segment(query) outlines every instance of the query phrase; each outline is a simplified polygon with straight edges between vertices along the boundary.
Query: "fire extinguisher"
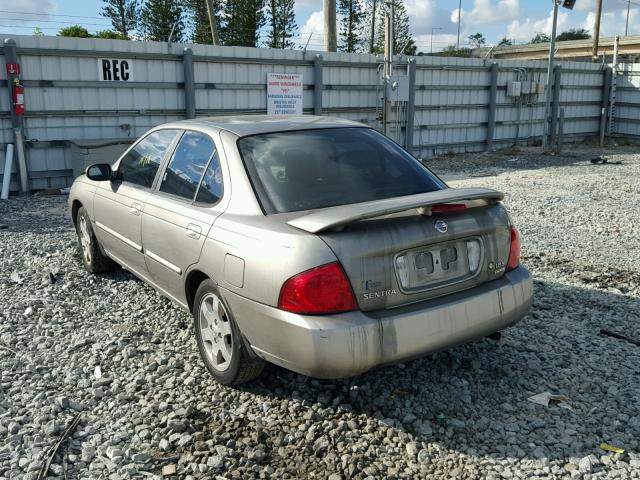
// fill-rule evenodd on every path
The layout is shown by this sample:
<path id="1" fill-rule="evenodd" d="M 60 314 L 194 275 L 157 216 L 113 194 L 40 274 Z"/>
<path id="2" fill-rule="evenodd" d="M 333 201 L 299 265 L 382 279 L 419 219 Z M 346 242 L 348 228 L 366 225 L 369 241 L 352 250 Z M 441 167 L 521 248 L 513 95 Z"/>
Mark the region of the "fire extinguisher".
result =
<path id="1" fill-rule="evenodd" d="M 13 87 L 13 97 L 12 95 L 14 110 L 16 115 L 24 115 L 25 111 L 24 94 L 24 87 L 17 80 Z"/>

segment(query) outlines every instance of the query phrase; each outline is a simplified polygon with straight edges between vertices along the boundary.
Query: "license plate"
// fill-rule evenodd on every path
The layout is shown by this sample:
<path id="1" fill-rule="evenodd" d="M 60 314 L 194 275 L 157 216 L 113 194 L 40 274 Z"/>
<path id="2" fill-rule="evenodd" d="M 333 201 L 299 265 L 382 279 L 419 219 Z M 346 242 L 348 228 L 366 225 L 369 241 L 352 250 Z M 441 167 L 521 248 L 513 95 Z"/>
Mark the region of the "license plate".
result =
<path id="1" fill-rule="evenodd" d="M 480 260 L 481 244 L 479 239 L 465 239 L 452 242 L 414 249 L 400 253 L 395 258 L 395 267 L 401 289 L 407 291 L 422 290 L 426 288 L 431 288 L 460 281 L 474 276 L 479 267 Z"/>

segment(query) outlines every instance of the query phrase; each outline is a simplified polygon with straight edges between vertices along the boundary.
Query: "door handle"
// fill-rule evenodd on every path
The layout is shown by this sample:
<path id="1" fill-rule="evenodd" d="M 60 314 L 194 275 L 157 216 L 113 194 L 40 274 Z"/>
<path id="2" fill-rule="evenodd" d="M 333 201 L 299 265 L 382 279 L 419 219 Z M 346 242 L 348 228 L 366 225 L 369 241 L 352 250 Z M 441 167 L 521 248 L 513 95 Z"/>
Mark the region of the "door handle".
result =
<path id="1" fill-rule="evenodd" d="M 193 224 L 187 224 L 186 228 L 185 229 L 185 233 L 188 237 L 192 238 L 197 239 L 200 237 L 201 233 L 201 227 L 197 225 Z"/>
<path id="2" fill-rule="evenodd" d="M 141 204 L 137 202 L 133 202 L 130 207 L 129 213 L 139 216 L 142 210 L 142 206 Z"/>

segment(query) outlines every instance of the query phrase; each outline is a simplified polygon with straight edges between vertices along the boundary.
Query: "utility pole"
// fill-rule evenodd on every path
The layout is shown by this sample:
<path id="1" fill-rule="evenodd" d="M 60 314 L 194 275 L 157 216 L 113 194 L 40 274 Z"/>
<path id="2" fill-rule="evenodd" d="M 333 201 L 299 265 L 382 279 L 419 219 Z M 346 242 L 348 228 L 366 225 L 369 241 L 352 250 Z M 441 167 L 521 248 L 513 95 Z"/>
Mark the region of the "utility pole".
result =
<path id="1" fill-rule="evenodd" d="M 325 50 L 329 52 L 337 52 L 336 16 L 336 0 L 324 0 L 323 6 L 324 20 L 324 42 Z"/>
<path id="2" fill-rule="evenodd" d="M 462 0 L 459 0 L 458 17 L 457 39 L 457 49 L 459 52 L 460 48 L 460 39 L 461 19 L 461 8 Z"/>
<path id="3" fill-rule="evenodd" d="M 376 14 L 377 0 L 372 0 L 371 32 L 370 39 L 370 48 L 369 53 L 374 53 L 375 40 L 376 20 Z"/>
<path id="4" fill-rule="evenodd" d="M 549 128 L 549 117 L 551 101 L 551 93 L 553 81 L 553 77 L 556 35 L 557 33 L 557 26 L 559 3 L 560 0 L 552 0 L 554 5 L 552 31 L 550 42 L 547 78 L 544 123 L 544 128 L 542 141 L 543 147 L 547 147 Z"/>
<path id="5" fill-rule="evenodd" d="M 629 18 L 630 10 L 631 0 L 628 0 L 628 4 L 627 11 L 626 19 L 625 36 L 629 35 L 628 34 Z"/>
<path id="6" fill-rule="evenodd" d="M 598 50 L 600 30 L 600 26 L 602 10 L 602 0 L 596 0 L 596 14 L 594 27 L 592 59 L 593 63 L 598 61 Z"/>
<path id="7" fill-rule="evenodd" d="M 389 134 L 389 128 L 391 121 L 391 101 L 388 95 L 388 86 L 393 70 L 392 65 L 394 50 L 394 5 L 392 0 L 388 4 L 388 10 L 385 16 L 384 70 L 384 97 L 383 120 L 383 132 L 387 137 Z"/>
<path id="8" fill-rule="evenodd" d="M 207 8 L 207 13 L 211 31 L 212 37 L 212 45 L 220 45 L 217 26 L 216 21 L 214 16 L 213 5 L 213 0 L 205 0 Z"/>

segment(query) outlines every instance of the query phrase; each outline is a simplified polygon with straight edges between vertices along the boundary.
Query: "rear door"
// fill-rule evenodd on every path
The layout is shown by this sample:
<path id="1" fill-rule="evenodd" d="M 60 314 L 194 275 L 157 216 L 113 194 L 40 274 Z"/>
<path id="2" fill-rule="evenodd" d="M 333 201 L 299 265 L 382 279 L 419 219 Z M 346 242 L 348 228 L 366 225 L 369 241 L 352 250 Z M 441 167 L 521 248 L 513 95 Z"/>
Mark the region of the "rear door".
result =
<path id="1" fill-rule="evenodd" d="M 159 168 L 163 161 L 165 154 L 169 151 L 178 131 L 174 129 L 162 129 L 150 133 L 140 139 L 120 160 L 115 182 L 101 182 L 94 197 L 94 210 L 96 233 L 101 244 L 114 258 L 136 273 L 144 276 L 147 270 L 142 251 L 141 220 L 142 210 L 154 184 Z"/>
<path id="2" fill-rule="evenodd" d="M 184 275 L 189 266 L 197 262 L 208 232 L 215 219 L 223 210 L 222 199 L 224 194 L 223 179 L 217 145 L 214 140 L 205 133 L 187 130 L 182 135 L 159 179 L 157 187 L 147 199 L 142 218 L 142 240 L 147 268 L 154 283 L 175 298 L 182 299 L 184 294 Z"/>

